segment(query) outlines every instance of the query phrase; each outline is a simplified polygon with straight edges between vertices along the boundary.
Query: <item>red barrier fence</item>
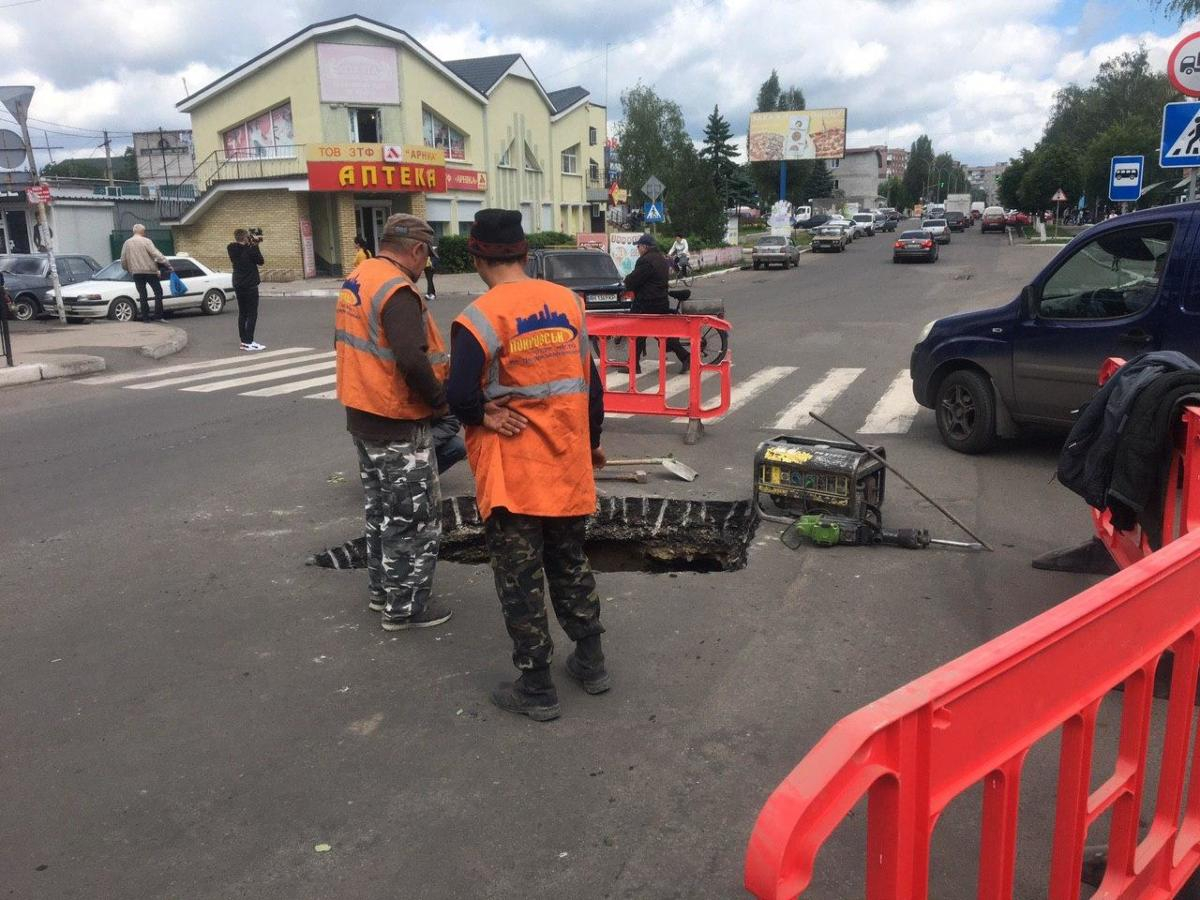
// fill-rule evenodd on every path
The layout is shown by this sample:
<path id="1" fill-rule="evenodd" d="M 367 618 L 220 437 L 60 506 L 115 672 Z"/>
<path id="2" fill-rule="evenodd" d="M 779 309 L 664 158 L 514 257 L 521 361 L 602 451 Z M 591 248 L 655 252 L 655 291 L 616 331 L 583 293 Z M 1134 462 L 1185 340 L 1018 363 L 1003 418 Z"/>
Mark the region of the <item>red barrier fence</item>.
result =
<path id="1" fill-rule="evenodd" d="M 701 358 L 702 334 L 707 328 L 729 333 L 730 323 L 714 316 L 673 314 L 664 315 L 589 314 L 587 318 L 588 335 L 598 343 L 597 367 L 605 388 L 604 403 L 606 413 L 682 417 L 689 421 L 684 443 L 693 444 L 698 440 L 703 422 L 724 415 L 729 409 L 731 388 L 730 359 L 728 355 L 717 364 L 705 364 Z M 677 392 L 668 390 L 666 343 L 667 339 L 678 339 L 687 345 L 690 355 L 686 400 L 682 405 L 671 405 L 670 395 Z M 635 343 L 638 338 L 656 339 L 659 354 L 658 381 L 654 390 L 638 391 L 634 366 L 636 362 Z M 703 375 L 707 372 L 719 373 L 719 400 L 715 406 L 704 407 L 701 389 Z M 609 369 L 616 369 L 627 374 L 628 384 L 624 389 L 612 390 L 608 388 Z M 625 338 L 628 354 L 624 360 L 609 359 L 612 338 Z"/>
<path id="2" fill-rule="evenodd" d="M 1184 410 L 1181 427 L 1177 429 L 1168 483 L 1181 485 L 1181 490 L 1168 490 L 1164 503 L 1162 532 L 1164 544 L 1192 531 L 1200 529 L 1200 430 L 1200 408 L 1189 407 Z M 1096 534 L 1118 565 L 1125 568 L 1153 552 L 1147 539 L 1138 528 L 1130 532 L 1119 531 L 1113 526 L 1110 513 L 1092 509 L 1092 515 Z M 1103 384 L 1125 361 L 1119 358 L 1109 358 L 1100 370 L 1099 383 Z"/>
<path id="3" fill-rule="evenodd" d="M 932 836 L 939 817 L 953 800 L 977 785 L 982 791 L 976 897 L 997 900 L 1013 897 L 1023 765 L 1034 744 L 1057 731 L 1060 739 L 1057 792 L 1024 797 L 1026 803 L 1055 804 L 1051 859 L 1042 896 L 1063 900 L 1079 898 L 1085 844 L 1101 844 L 1107 815 L 1106 867 L 1095 897 L 1162 898 L 1174 896 L 1200 865 L 1200 739 L 1195 739 L 1194 705 L 1200 661 L 1200 528 L 1182 536 L 1079 595 L 841 720 L 772 793 L 761 811 L 747 848 L 744 885 L 758 898 L 795 898 L 810 885 L 821 845 L 863 797 L 867 797 L 866 897 L 870 900 L 916 900 L 928 897 Z M 1123 686 L 1115 764 L 1092 779 L 1101 702 L 1115 686 Z M 1191 526 L 1196 494 L 1192 480 L 1200 463 L 1196 412 L 1189 410 L 1182 454 L 1185 520 Z M 1174 654 L 1161 749 L 1150 755 L 1155 673 L 1166 652 Z M 1148 798 L 1145 778 L 1150 767 L 1157 768 L 1157 791 Z M 1144 834 L 1139 840 L 1139 818 L 1145 800 L 1150 808 Z"/>

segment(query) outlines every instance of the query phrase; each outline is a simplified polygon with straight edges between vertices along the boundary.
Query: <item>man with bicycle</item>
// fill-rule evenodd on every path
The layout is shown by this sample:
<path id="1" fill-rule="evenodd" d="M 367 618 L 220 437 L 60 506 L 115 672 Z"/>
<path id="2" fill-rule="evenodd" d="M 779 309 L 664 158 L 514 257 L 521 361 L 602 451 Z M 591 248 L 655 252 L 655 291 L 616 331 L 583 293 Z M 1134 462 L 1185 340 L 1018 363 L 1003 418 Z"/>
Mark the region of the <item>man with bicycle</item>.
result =
<path id="1" fill-rule="evenodd" d="M 624 281 L 626 290 L 634 292 L 634 299 L 629 312 L 633 314 L 668 314 L 672 312 L 668 290 L 670 274 L 668 262 L 652 234 L 643 234 L 636 242 L 639 257 L 633 269 Z M 682 373 L 688 371 L 690 366 L 690 355 L 678 339 L 672 338 L 667 340 L 667 348 L 680 360 Z M 640 361 L 645 349 L 645 338 L 638 338 L 636 342 L 636 372 L 641 373 Z"/>

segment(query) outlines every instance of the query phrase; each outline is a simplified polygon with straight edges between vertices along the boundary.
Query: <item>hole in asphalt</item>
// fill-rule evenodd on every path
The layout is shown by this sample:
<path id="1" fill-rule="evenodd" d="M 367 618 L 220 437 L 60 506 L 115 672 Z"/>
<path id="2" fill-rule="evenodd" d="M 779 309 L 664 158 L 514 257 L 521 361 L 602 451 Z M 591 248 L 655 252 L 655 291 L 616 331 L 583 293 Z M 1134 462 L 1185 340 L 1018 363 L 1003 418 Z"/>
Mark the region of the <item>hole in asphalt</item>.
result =
<path id="1" fill-rule="evenodd" d="M 707 573 L 739 570 L 746 565 L 748 548 L 758 523 L 751 501 L 692 500 L 649 497 L 604 497 L 600 499 L 598 510 L 589 520 L 586 548 L 594 570 L 603 572 L 632 571 L 656 573 L 683 572 Z M 471 564 L 488 562 L 483 535 L 483 525 L 472 497 L 453 497 L 442 501 L 443 533 L 439 559 Z M 359 537 L 310 556 L 306 564 L 335 569 L 362 568 L 366 565 L 365 538 Z"/>

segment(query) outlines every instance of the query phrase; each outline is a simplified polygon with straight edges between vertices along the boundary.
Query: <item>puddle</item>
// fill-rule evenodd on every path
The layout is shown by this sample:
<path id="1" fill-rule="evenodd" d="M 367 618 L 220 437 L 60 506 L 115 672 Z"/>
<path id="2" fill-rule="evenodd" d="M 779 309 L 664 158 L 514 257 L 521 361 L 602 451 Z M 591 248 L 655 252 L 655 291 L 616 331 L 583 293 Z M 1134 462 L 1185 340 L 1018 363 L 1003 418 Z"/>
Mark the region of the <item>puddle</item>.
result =
<path id="1" fill-rule="evenodd" d="M 595 571 L 690 572 L 737 571 L 746 565 L 748 548 L 759 522 L 751 501 L 689 500 L 665 497 L 601 497 L 597 512 L 589 520 L 586 548 Z M 443 534 L 439 559 L 476 565 L 487 562 L 482 523 L 472 497 L 453 497 L 442 501 Z M 327 568 L 342 569 L 366 567 L 365 538 L 358 537 L 341 545 L 318 552 L 307 560 L 307 564 Z"/>

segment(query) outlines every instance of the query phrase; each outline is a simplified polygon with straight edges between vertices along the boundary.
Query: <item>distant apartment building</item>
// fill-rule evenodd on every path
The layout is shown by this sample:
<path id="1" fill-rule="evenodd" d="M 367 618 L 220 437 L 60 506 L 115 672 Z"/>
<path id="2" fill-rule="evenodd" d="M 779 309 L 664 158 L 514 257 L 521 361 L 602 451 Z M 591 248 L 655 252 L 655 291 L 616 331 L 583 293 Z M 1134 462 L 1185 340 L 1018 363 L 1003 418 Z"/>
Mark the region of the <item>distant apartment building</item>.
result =
<path id="1" fill-rule="evenodd" d="M 998 181 L 1000 177 L 1008 167 L 1008 163 L 1000 162 L 989 166 L 971 166 L 967 168 L 968 179 L 972 188 L 986 191 L 986 202 L 990 204 L 998 204 Z"/>
<path id="2" fill-rule="evenodd" d="M 158 130 L 133 133 L 133 147 L 137 165 L 138 179 L 142 185 L 169 186 L 184 184 L 194 184 L 195 162 L 191 130 Z"/>
<path id="3" fill-rule="evenodd" d="M 902 178 L 906 171 L 910 155 L 910 151 L 897 148 L 886 148 L 884 179 L 893 177 Z"/>

